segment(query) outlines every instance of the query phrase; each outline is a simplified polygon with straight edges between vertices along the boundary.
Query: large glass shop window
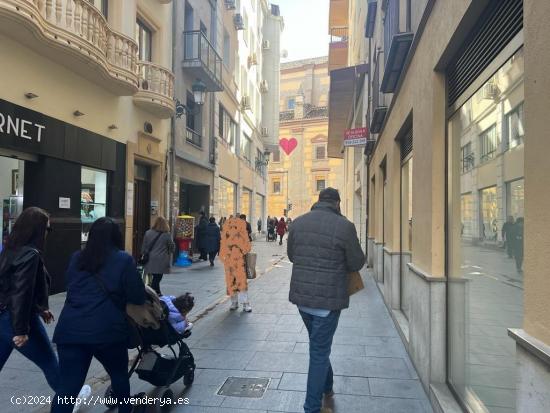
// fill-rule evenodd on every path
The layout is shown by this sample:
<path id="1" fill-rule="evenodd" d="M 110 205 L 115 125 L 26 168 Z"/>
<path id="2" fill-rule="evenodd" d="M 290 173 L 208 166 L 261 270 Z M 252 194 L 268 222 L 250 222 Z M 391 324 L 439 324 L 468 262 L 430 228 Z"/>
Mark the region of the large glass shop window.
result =
<path id="1" fill-rule="evenodd" d="M 521 328 L 523 313 L 523 287 L 524 141 L 523 108 L 524 93 L 523 76 L 523 49 L 519 49 L 453 116 L 448 122 L 449 155 L 448 252 L 449 292 L 448 301 L 449 327 L 448 356 L 450 384 L 465 406 L 472 412 L 514 412 L 517 375 L 515 342 L 507 336 L 507 328 Z"/>
<path id="2" fill-rule="evenodd" d="M 4 248 L 9 235 L 12 231 L 16 220 L 22 211 L 23 206 L 24 171 L 25 161 L 2 156 L 0 156 L 0 200 L 1 204 L 0 225 L 0 252 Z"/>
<path id="3" fill-rule="evenodd" d="M 93 222 L 97 219 L 106 216 L 107 182 L 107 173 L 103 171 L 82 167 L 81 172 L 81 212 L 82 232 L 81 239 L 82 243 L 87 242 L 89 230 Z"/>
<path id="4" fill-rule="evenodd" d="M 220 178 L 219 203 L 219 212 L 220 218 L 224 217 L 228 218 L 235 215 L 236 211 L 236 185 L 230 181 Z"/>

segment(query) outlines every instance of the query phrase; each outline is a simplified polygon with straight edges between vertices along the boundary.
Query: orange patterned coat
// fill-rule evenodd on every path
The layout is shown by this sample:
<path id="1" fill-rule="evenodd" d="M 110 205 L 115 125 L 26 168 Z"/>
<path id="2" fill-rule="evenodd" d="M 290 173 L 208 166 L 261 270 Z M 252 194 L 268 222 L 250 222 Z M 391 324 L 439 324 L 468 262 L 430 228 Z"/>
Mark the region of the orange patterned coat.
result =
<path id="1" fill-rule="evenodd" d="M 224 224 L 222 230 L 220 252 L 219 256 L 224 265 L 227 290 L 228 296 L 238 292 L 244 292 L 248 290 L 248 286 L 245 265 L 245 255 L 251 251 L 251 244 L 248 234 L 245 221 L 239 218 L 234 217 L 228 219 Z"/>

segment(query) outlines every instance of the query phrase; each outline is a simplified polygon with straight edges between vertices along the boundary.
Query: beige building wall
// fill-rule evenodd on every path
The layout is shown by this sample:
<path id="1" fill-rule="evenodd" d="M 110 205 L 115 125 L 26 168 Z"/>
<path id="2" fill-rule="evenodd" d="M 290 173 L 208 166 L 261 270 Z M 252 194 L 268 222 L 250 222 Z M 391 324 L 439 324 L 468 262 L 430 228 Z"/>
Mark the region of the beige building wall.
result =
<path id="1" fill-rule="evenodd" d="M 103 21 L 98 10 L 89 13 L 99 16 L 95 24 L 105 24 L 108 32 L 121 36 L 128 46 L 128 56 L 136 66 L 127 72 L 135 76 L 135 83 L 129 80 L 125 86 L 116 83 L 116 64 L 92 62 L 93 53 L 103 53 L 98 45 L 77 50 L 68 46 L 47 40 L 46 36 L 56 32 L 77 44 L 77 36 L 74 25 L 68 26 L 69 20 L 47 20 L 34 5 L 26 5 L 27 15 L 21 13 L 16 21 L 13 11 L 1 4 L 0 53 L 2 57 L 2 75 L 0 79 L 0 98 L 123 143 L 127 143 L 127 182 L 133 184 L 133 164 L 136 159 L 153 166 L 154 187 L 151 198 L 159 203 L 158 214 L 166 214 L 166 193 L 164 168 L 166 152 L 170 134 L 170 116 L 173 111 L 173 89 L 171 34 L 171 4 L 161 4 L 156 0 L 136 0 L 112 1 L 108 1 L 109 19 Z M 153 34 L 152 61 L 158 68 L 153 70 L 154 75 L 165 76 L 166 86 L 159 95 L 143 88 L 143 79 L 148 80 L 152 88 L 158 86 L 148 77 L 150 72 L 141 69 L 134 44 L 137 12 L 150 24 Z M 126 249 L 131 251 L 133 232 L 133 215 L 126 215 Z M 152 133 L 144 132 L 144 125 L 148 121 L 152 126 Z M 30 91 L 39 97 L 29 100 L 24 95 Z M 82 116 L 74 116 L 75 111 L 82 112 Z"/>
<path id="2" fill-rule="evenodd" d="M 333 186 L 342 192 L 344 188 L 344 173 L 342 160 L 326 158 L 326 149 L 328 126 L 327 108 L 329 83 L 327 57 L 284 63 L 281 72 L 281 93 L 280 100 L 281 118 L 279 126 L 280 140 L 296 140 L 296 146 L 288 156 L 280 145 L 279 150 L 280 158 L 277 162 L 272 155 L 269 165 L 269 179 L 268 184 L 269 198 L 268 215 L 282 217 L 289 203 L 293 205 L 287 216 L 295 218 L 309 211 L 318 198 L 317 181 L 325 181 L 325 187 Z M 318 146 L 325 156 L 321 159 L 315 159 Z M 273 192 L 277 184 L 280 188 L 279 192 Z"/>

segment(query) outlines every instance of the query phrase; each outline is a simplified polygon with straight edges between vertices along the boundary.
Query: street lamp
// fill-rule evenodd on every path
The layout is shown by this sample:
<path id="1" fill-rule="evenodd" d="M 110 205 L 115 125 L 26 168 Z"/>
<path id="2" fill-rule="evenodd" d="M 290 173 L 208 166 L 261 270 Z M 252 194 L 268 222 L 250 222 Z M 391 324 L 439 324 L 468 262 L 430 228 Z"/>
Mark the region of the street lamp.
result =
<path id="1" fill-rule="evenodd" d="M 192 108 L 188 107 L 179 101 L 179 99 L 176 100 L 176 117 L 179 118 L 184 115 L 197 115 L 200 113 L 202 105 L 204 105 L 207 86 L 199 79 L 197 79 L 192 86 L 194 104 Z"/>

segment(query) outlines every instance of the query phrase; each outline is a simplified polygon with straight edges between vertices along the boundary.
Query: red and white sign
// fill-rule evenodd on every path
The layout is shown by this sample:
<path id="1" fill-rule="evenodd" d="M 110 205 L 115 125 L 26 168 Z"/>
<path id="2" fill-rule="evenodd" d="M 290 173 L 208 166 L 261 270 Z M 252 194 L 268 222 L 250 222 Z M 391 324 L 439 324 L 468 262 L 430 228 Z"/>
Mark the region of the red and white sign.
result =
<path id="1" fill-rule="evenodd" d="M 365 127 L 361 128 L 350 129 L 346 130 L 344 136 L 344 147 L 353 146 L 362 146 L 366 144 L 368 136 L 368 128 Z"/>

